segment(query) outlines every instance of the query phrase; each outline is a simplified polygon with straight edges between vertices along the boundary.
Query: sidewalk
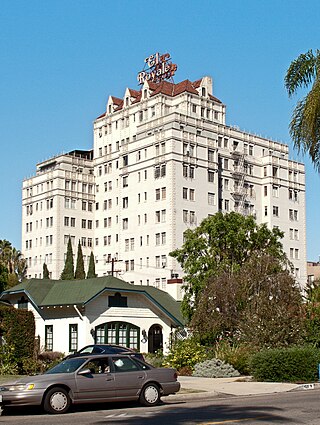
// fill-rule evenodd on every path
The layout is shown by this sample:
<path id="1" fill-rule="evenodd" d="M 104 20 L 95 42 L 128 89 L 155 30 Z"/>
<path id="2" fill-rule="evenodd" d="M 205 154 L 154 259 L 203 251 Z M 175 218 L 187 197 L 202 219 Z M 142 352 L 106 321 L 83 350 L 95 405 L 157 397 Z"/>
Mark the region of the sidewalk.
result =
<path id="1" fill-rule="evenodd" d="M 178 380 L 181 384 L 181 390 L 175 396 L 169 396 L 171 401 L 179 399 L 184 399 L 207 398 L 216 397 L 222 394 L 237 396 L 255 395 L 285 392 L 294 390 L 313 389 L 320 384 L 311 384 L 311 386 L 305 386 L 297 384 L 285 383 L 259 382 L 250 381 L 250 378 L 243 378 L 239 377 L 233 378 L 206 378 L 187 376 L 179 376 Z"/>

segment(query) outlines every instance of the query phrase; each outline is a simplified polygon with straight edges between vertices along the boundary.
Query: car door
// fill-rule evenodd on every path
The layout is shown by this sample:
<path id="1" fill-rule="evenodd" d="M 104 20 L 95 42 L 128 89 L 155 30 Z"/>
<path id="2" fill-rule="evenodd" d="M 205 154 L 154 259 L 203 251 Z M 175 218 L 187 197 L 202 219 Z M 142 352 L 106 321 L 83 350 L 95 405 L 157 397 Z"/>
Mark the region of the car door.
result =
<path id="1" fill-rule="evenodd" d="M 145 371 L 141 369 L 139 365 L 129 356 L 111 356 L 111 369 L 114 373 L 116 397 L 126 399 L 124 398 L 128 398 L 134 399 L 138 397 L 139 391 L 143 386 L 146 379 L 146 375 Z"/>
<path id="2" fill-rule="evenodd" d="M 90 373 L 86 374 L 77 374 L 76 377 L 77 394 L 75 396 L 75 400 L 83 402 L 88 401 L 105 401 L 115 398 L 115 383 L 114 374 L 110 372 L 110 365 L 108 357 L 103 358 L 99 357 L 99 359 L 91 359 L 83 365 L 82 370 L 86 369 L 90 369 Z"/>

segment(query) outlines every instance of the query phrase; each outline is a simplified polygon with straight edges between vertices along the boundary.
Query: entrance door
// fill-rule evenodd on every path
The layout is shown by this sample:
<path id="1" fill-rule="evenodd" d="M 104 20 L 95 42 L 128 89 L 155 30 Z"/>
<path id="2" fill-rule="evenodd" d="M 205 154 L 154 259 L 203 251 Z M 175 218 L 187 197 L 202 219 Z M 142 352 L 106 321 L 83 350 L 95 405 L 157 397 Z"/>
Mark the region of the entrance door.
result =
<path id="1" fill-rule="evenodd" d="M 163 342 L 162 327 L 159 325 L 154 325 L 150 327 L 148 334 L 148 352 L 152 353 L 156 353 L 158 351 L 163 349 Z"/>

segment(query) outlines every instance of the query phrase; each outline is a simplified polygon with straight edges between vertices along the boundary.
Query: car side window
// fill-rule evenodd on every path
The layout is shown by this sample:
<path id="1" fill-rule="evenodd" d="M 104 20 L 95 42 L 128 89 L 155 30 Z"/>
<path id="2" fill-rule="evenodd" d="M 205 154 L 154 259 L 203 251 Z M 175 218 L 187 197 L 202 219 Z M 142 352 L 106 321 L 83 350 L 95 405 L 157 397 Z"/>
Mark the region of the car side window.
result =
<path id="1" fill-rule="evenodd" d="M 130 357 L 126 356 L 127 357 L 112 357 L 112 362 L 113 368 L 115 372 L 124 372 L 137 371 L 140 369 L 137 365 Z"/>
<path id="2" fill-rule="evenodd" d="M 93 374 L 110 373 L 110 368 L 108 359 L 107 358 L 105 359 L 98 359 L 90 360 L 85 366 L 85 368 L 89 368 L 92 375 Z"/>

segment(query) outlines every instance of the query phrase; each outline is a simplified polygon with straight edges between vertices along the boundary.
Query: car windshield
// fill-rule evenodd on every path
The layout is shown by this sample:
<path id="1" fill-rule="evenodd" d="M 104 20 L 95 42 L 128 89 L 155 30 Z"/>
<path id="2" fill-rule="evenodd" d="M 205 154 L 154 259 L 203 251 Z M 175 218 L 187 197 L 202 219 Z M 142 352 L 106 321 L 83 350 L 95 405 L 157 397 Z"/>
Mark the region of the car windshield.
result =
<path id="1" fill-rule="evenodd" d="M 81 365 L 83 365 L 86 360 L 87 359 L 81 358 L 71 358 L 63 361 L 57 365 L 45 372 L 45 374 L 67 373 L 72 373 L 76 371 Z"/>

